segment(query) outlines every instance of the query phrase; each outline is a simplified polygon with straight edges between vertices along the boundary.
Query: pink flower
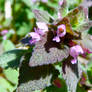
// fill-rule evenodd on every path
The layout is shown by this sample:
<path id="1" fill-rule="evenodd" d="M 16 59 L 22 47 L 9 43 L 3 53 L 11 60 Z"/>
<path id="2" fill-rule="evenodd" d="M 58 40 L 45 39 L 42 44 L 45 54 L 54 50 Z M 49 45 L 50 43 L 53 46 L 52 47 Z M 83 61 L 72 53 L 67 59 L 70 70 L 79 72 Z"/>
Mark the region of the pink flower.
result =
<path id="1" fill-rule="evenodd" d="M 3 35 L 3 36 L 7 34 L 8 32 L 8 30 L 3 30 L 2 32 L 1 30 L 1 35 Z"/>
<path id="2" fill-rule="evenodd" d="M 53 41 L 60 42 L 60 37 L 64 37 L 66 34 L 66 28 L 64 24 L 63 24 L 59 26 L 58 27 L 57 32 L 57 36 L 53 38 Z"/>
<path id="3" fill-rule="evenodd" d="M 77 62 L 77 56 L 78 58 L 79 54 L 83 54 L 84 52 L 82 48 L 80 47 L 82 46 L 77 45 L 70 48 L 70 54 L 74 59 L 71 60 L 71 63 L 74 64 Z"/>
<path id="4" fill-rule="evenodd" d="M 62 6 L 63 2 L 63 0 L 60 0 L 59 3 L 60 6 Z"/>
<path id="5" fill-rule="evenodd" d="M 90 54 L 92 53 L 92 51 L 88 50 L 90 49 L 84 48 L 83 47 L 84 52 Z"/>
<path id="6" fill-rule="evenodd" d="M 29 33 L 32 38 L 32 40 L 30 40 L 30 44 L 34 44 L 40 40 L 41 39 L 39 34 L 35 32 L 30 32 L 32 33 Z"/>
<path id="7" fill-rule="evenodd" d="M 47 33 L 48 29 L 48 25 L 47 27 L 46 23 L 42 22 L 38 22 L 36 23 L 38 28 L 39 30 L 40 28 L 40 32 L 43 34 L 45 34 L 46 31 Z"/>
<path id="8" fill-rule="evenodd" d="M 37 22 L 37 24 L 38 28 L 34 28 L 34 31 L 36 32 L 32 32 L 28 34 L 32 37 L 32 40 L 30 40 L 31 45 L 32 44 L 34 44 L 42 39 L 41 38 L 40 36 L 44 36 L 42 35 L 46 34 L 44 33 L 48 31 L 48 28 L 46 24 L 42 22 Z"/>

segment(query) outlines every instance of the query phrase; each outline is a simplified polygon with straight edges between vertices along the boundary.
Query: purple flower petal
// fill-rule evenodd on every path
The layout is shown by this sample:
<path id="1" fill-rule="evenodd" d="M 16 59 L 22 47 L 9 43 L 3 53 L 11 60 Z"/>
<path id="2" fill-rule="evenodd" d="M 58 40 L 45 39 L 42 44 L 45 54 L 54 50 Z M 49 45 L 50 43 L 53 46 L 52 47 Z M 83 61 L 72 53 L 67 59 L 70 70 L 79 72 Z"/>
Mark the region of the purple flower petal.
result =
<path id="1" fill-rule="evenodd" d="M 37 26 L 40 30 L 41 31 L 45 34 L 45 32 L 49 31 L 48 30 L 48 25 L 47 27 L 46 23 L 42 22 L 37 22 L 37 24 L 36 22 Z"/>
<path id="2" fill-rule="evenodd" d="M 70 48 L 70 54 L 74 59 L 70 62 L 76 62 L 76 60 L 79 54 L 83 54 L 84 52 L 82 48 L 80 47 L 82 46 L 77 45 Z"/>
<path id="3" fill-rule="evenodd" d="M 2 32 L 1 30 L 1 35 L 4 35 L 8 33 L 8 30 L 3 30 Z"/>
<path id="4" fill-rule="evenodd" d="M 53 41 L 60 42 L 60 38 L 57 36 L 53 38 Z"/>
<path id="5" fill-rule="evenodd" d="M 45 35 L 44 34 L 43 30 L 42 30 L 38 28 L 34 28 L 35 32 L 41 35 Z"/>
<path id="6" fill-rule="evenodd" d="M 64 37 L 66 34 L 66 28 L 64 24 L 63 24 L 59 26 L 58 27 L 57 32 L 57 36 L 53 38 L 53 41 L 60 42 L 60 37 Z"/>
<path id="7" fill-rule="evenodd" d="M 71 62 L 72 64 L 76 64 L 77 63 L 77 59 L 75 58 L 76 59 L 72 59 Z"/>
<path id="8" fill-rule="evenodd" d="M 66 34 L 66 28 L 64 24 L 63 24 L 59 26 L 58 25 L 57 35 L 59 35 L 59 37 L 64 37 Z"/>
<path id="9" fill-rule="evenodd" d="M 31 42 L 29 43 L 34 44 L 41 39 L 39 34 L 35 32 L 30 32 L 32 33 L 29 33 L 32 38 L 33 39 L 29 41 Z"/>
<path id="10" fill-rule="evenodd" d="M 83 54 L 84 52 L 82 48 L 80 47 L 82 46 L 77 45 L 70 48 L 70 54 L 71 56 L 76 58 L 79 54 Z"/>

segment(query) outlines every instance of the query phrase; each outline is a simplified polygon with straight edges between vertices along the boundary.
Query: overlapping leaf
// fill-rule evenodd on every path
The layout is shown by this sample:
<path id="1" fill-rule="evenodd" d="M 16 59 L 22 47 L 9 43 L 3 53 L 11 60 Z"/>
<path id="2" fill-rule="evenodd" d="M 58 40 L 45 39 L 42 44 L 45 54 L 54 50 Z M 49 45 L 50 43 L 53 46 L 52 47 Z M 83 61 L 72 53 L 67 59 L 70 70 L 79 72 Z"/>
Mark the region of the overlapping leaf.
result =
<path id="1" fill-rule="evenodd" d="M 82 70 L 81 72 L 80 64 L 79 63 L 75 64 L 71 64 L 70 60 L 72 59 L 67 58 L 69 59 L 65 59 L 67 60 L 63 63 L 63 77 L 65 80 L 67 87 L 68 92 L 76 92 L 77 86 L 77 84 L 81 76 Z"/>
<path id="2" fill-rule="evenodd" d="M 92 41 L 91 37 L 92 35 L 88 34 L 87 32 L 83 32 L 82 35 L 82 40 L 80 40 L 80 42 L 84 48 L 89 49 L 87 50 L 92 51 Z"/>
<path id="3" fill-rule="evenodd" d="M 79 8 L 75 8 L 75 9 L 70 11 L 67 16 L 69 20 L 71 25 L 72 25 L 73 29 L 77 30 L 78 31 L 83 31 L 87 29 L 82 30 L 81 28 L 82 28 L 86 25 L 87 25 L 88 22 L 89 24 L 87 17 L 88 17 L 87 13 L 88 14 L 87 10 L 85 10 L 87 9 L 81 6 L 77 7 Z M 78 30 L 79 29 L 81 30 Z"/>
<path id="4" fill-rule="evenodd" d="M 33 10 L 34 13 L 37 21 L 40 22 L 50 23 L 54 21 L 54 19 L 48 12 L 35 9 L 36 10 Z"/>
<path id="5" fill-rule="evenodd" d="M 62 17 L 65 17 L 67 15 L 68 11 L 67 0 L 63 0 L 63 4 L 60 6 L 59 11 Z"/>
<path id="6" fill-rule="evenodd" d="M 68 57 L 69 53 L 69 50 L 67 46 L 66 46 L 62 48 L 61 49 L 61 45 L 62 44 L 58 43 L 52 41 L 53 37 L 53 32 L 49 32 L 47 36 L 46 34 L 43 38 L 42 36 L 42 40 L 37 43 L 33 50 L 32 56 L 31 56 L 29 64 L 31 66 L 36 66 L 46 64 L 52 64 L 58 61 L 59 62 L 63 60 L 63 59 Z"/>
<path id="7" fill-rule="evenodd" d="M 20 60 L 22 56 L 23 56 L 26 51 L 26 50 L 15 49 L 15 50 L 8 51 L 1 55 L 0 58 L 0 67 L 2 67 L 2 72 L 3 76 L 0 76 L 0 80 L 2 80 L 0 82 L 1 90 L 4 90 L 5 88 L 5 92 L 8 90 L 10 91 L 8 92 L 12 92 L 17 88 L 18 82 L 19 70 Z"/>
<path id="8" fill-rule="evenodd" d="M 29 59 L 30 55 L 31 54 L 27 54 L 26 60 L 24 61 L 23 62 L 20 69 L 19 84 L 18 89 L 17 87 L 17 92 L 19 91 L 20 92 L 32 92 L 36 90 L 40 90 L 45 88 L 46 87 L 50 86 L 51 85 L 51 81 L 56 78 L 57 78 L 58 74 L 59 74 L 58 70 L 57 70 L 51 65 L 46 65 L 34 67 L 29 67 L 28 63 L 29 63 L 28 57 Z"/>
<path id="9" fill-rule="evenodd" d="M 6 52 L 0 56 L 0 67 L 4 67 L 2 68 L 9 67 L 18 67 L 18 66 L 20 62 L 19 62 L 21 57 L 25 52 L 25 50 L 16 49 L 14 50 L 13 50 Z"/>
<path id="10" fill-rule="evenodd" d="M 70 12 L 68 11 L 75 8 L 79 6 L 78 5 L 83 1 L 81 0 L 73 0 L 71 1 L 67 0 L 63 0 L 63 4 L 60 6 L 59 11 L 60 12 L 62 17 L 64 17 Z"/>

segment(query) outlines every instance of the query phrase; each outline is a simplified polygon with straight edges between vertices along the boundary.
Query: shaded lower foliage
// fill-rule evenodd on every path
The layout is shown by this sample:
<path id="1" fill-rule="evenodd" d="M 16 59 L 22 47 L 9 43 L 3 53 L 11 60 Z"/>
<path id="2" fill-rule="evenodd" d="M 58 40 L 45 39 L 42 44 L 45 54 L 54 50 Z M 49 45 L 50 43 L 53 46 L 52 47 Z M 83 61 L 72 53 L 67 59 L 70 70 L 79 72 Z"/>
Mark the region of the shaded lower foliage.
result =
<path id="1" fill-rule="evenodd" d="M 24 55 L 26 51 L 27 50 L 20 49 L 16 49 L 14 50 L 8 51 L 4 53 L 4 54 L 0 56 L 0 66 L 4 68 L 8 68 L 9 67 L 14 68 L 18 68 L 20 63 L 20 60 L 23 54 Z"/>
<path id="2" fill-rule="evenodd" d="M 20 70 L 19 74 L 20 72 L 19 80 L 19 85 L 16 92 L 31 92 L 36 90 L 43 89 L 46 87 L 51 85 L 51 81 L 53 81 L 53 79 L 56 79 L 59 73 L 58 70 L 57 70 L 51 65 L 46 65 L 34 67 L 29 67 L 28 62 L 29 64 L 28 59 L 29 58 L 31 54 L 29 53 L 25 56 L 27 56 L 21 65 Z"/>
<path id="3" fill-rule="evenodd" d="M 55 87 L 57 86 L 51 85 L 51 86 L 46 88 L 46 90 L 45 88 L 46 92 L 67 92 L 67 87 L 64 80 L 62 79 L 60 79 L 61 87 L 62 88 Z"/>
<path id="4" fill-rule="evenodd" d="M 73 64 L 71 64 L 71 57 L 69 56 L 63 63 L 63 70 L 62 75 L 63 73 L 63 78 L 64 78 L 66 83 L 68 92 L 76 92 L 76 89 L 78 81 L 80 80 L 82 71 L 80 67 L 79 63 Z"/>

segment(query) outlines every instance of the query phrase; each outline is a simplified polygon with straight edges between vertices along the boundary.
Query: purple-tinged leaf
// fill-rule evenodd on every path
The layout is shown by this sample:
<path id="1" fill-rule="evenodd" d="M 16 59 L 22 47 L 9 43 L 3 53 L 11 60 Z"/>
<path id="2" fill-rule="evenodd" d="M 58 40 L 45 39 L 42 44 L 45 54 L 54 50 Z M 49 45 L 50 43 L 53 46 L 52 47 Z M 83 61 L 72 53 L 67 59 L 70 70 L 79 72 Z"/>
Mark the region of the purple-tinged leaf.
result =
<path id="1" fill-rule="evenodd" d="M 47 64 L 51 64 L 62 61 L 63 59 L 68 57 L 69 55 L 69 48 L 66 46 L 65 46 L 62 48 L 61 49 L 62 44 L 58 43 L 57 43 L 53 41 L 52 40 L 54 36 L 53 37 L 53 32 L 49 32 L 47 36 L 45 35 L 46 36 L 42 37 L 42 40 L 37 43 L 34 48 L 33 51 L 32 55 L 30 59 L 29 64 L 31 66 L 35 66 Z"/>
<path id="2" fill-rule="evenodd" d="M 80 40 L 80 43 L 83 47 L 84 48 L 88 49 L 91 53 L 92 51 L 92 38 L 91 40 L 92 35 L 89 34 L 85 32 L 83 32 L 82 35 L 82 40 Z"/>
<path id="3" fill-rule="evenodd" d="M 58 76 L 59 73 L 58 70 L 56 70 L 52 65 L 48 65 L 33 67 L 29 67 L 28 63 L 30 62 L 28 62 L 30 57 L 30 53 L 28 53 L 25 55 L 25 59 L 22 63 L 19 71 L 19 82 L 18 87 L 16 92 L 33 92 L 37 90 L 41 90 L 51 85 L 51 81 L 55 80 Z"/>
<path id="4" fill-rule="evenodd" d="M 77 29 L 77 31 L 82 32 L 89 30 L 92 26 L 92 21 L 86 21 L 86 23 L 81 24 Z"/>
<path id="5" fill-rule="evenodd" d="M 34 11 L 33 9 L 33 12 L 35 15 L 37 22 L 40 22 L 51 23 L 55 20 L 54 19 L 48 12 L 35 9 Z"/>
<path id="6" fill-rule="evenodd" d="M 87 8 L 92 6 L 92 0 L 83 0 L 82 5 L 81 3 L 82 6 Z"/>
<path id="7" fill-rule="evenodd" d="M 63 64 L 63 77 L 65 80 L 67 86 L 67 90 L 69 90 L 66 92 L 76 92 L 77 84 L 80 79 L 82 71 L 80 67 L 79 61 L 77 64 L 72 64 L 71 62 L 71 58 L 69 59 L 70 58 L 66 59 L 66 60 Z"/>
<path id="8" fill-rule="evenodd" d="M 69 19 L 70 23 L 71 24 L 73 28 L 75 28 L 76 31 L 77 29 L 78 28 L 82 27 L 80 26 L 88 22 L 88 17 L 87 13 L 89 13 L 85 10 L 87 9 L 81 6 L 78 7 L 70 11 L 66 17 Z M 82 31 L 82 30 L 81 29 L 81 31 Z"/>
<path id="9" fill-rule="evenodd" d="M 68 12 L 68 10 L 67 1 L 65 0 L 63 0 L 62 4 L 59 9 L 58 13 L 60 13 L 62 17 L 62 18 L 66 16 Z"/>

